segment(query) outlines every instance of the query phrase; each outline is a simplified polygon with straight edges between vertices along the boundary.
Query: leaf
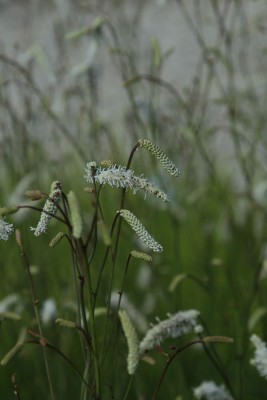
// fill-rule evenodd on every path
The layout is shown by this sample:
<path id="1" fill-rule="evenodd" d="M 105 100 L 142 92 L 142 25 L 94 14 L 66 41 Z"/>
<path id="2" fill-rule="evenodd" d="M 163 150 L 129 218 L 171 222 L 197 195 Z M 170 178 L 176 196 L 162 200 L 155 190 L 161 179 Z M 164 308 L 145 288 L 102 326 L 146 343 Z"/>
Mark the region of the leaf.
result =
<path id="1" fill-rule="evenodd" d="M 153 38 L 152 41 L 152 61 L 153 69 L 159 70 L 159 69 L 161 65 L 162 58 L 161 54 L 161 50 L 159 42 L 156 38 Z"/>
<path id="2" fill-rule="evenodd" d="M 105 17 L 98 17 L 93 21 L 92 25 L 80 28 L 80 29 L 70 32 L 66 35 L 66 40 L 76 40 L 83 36 L 87 35 L 90 33 L 96 32 L 107 20 Z"/>

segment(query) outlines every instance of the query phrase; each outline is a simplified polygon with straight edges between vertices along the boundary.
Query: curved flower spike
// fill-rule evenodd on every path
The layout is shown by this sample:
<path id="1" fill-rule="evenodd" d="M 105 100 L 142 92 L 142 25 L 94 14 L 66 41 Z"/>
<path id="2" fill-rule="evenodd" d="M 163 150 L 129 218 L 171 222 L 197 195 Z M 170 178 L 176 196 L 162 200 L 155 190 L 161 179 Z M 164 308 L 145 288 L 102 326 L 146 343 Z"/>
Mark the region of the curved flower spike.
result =
<path id="1" fill-rule="evenodd" d="M 140 139 L 138 142 L 140 146 L 141 147 L 145 148 L 153 154 L 170 174 L 177 177 L 180 176 L 181 172 L 180 171 L 176 166 L 169 158 L 160 148 L 160 147 L 146 139 Z"/>
<path id="2" fill-rule="evenodd" d="M 164 249 L 163 248 L 159 243 L 157 243 L 147 231 L 144 227 L 142 223 L 138 220 L 136 216 L 128 210 L 123 209 L 117 212 L 119 212 L 119 213 L 126 221 L 136 233 L 139 238 L 143 242 L 151 249 L 155 252 L 160 252 Z"/>

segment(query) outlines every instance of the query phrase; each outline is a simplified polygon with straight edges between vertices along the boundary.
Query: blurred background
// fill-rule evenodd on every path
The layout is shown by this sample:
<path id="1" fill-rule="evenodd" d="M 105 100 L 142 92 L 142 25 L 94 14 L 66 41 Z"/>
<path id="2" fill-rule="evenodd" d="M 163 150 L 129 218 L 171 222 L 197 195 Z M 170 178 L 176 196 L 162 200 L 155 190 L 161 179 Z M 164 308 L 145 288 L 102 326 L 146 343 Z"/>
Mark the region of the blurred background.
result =
<path id="1" fill-rule="evenodd" d="M 93 208 L 83 190 L 85 183 L 83 176 L 86 162 L 110 159 L 115 163 L 126 165 L 131 150 L 141 137 L 156 142 L 183 172 L 178 180 L 169 176 L 148 153 L 141 148 L 133 159 L 132 169 L 158 183 L 171 197 L 171 203 L 166 206 L 149 197 L 127 195 L 127 208 L 133 210 L 155 238 L 164 246 L 164 252 L 154 257 L 152 266 L 136 264 L 131 271 L 125 294 L 127 299 L 143 318 L 143 330 L 158 316 L 164 320 L 167 312 L 195 308 L 199 310 L 208 334 L 232 336 L 236 340 L 233 346 L 218 346 L 221 368 L 216 369 L 203 350 L 195 349 L 183 354 L 169 372 L 162 389 L 162 399 L 192 399 L 192 389 L 206 379 L 230 385 L 235 399 L 263 399 L 267 389 L 266 381 L 258 375 L 249 362 L 252 352 L 249 337 L 254 331 L 267 341 L 266 324 L 266 235 L 267 188 L 266 171 L 267 136 L 266 131 L 267 88 L 266 81 L 267 55 L 267 9 L 265 0 L 156 0 L 138 1 L 0 0 L 0 206 L 29 203 L 23 195 L 27 189 L 38 188 L 48 193 L 52 180 L 60 180 L 66 193 L 72 189 L 79 195 L 86 218 L 90 221 Z M 74 317 L 74 294 L 70 256 L 64 246 L 47 251 L 48 243 L 60 228 L 53 222 L 47 235 L 41 238 L 33 238 L 28 226 L 36 226 L 38 215 L 26 211 L 7 218 L 22 230 L 34 277 L 41 309 L 50 304 L 51 315 L 44 320 L 47 336 L 79 364 L 81 354 L 74 349 L 80 344 L 75 335 L 55 327 L 53 321 L 57 316 Z M 0 310 L 17 312 L 20 321 L 1 320 L 1 357 L 15 344 L 21 328 L 34 323 L 27 280 L 14 238 L 7 243 L 0 242 L 0 265 L 2 276 L 0 287 Z M 12 398 L 11 374 L 16 371 L 23 397 L 46 399 L 48 395 L 39 354 L 34 348 L 23 351 L 5 367 L 1 367 L 0 392 Z M 141 366 L 130 398 L 149 398 L 164 363 L 160 357 L 156 366 Z M 70 370 L 61 368 L 63 362 L 52 353 L 51 361 L 55 377 L 58 397 L 73 398 L 79 389 L 79 381 L 74 379 Z M 106 188 L 102 200 L 107 221 L 111 221 L 119 206 L 119 194 Z M 126 230 L 126 238 L 121 250 L 121 260 L 125 260 L 135 238 Z M 121 337 L 121 365 L 125 365 L 126 345 Z M 101 245 L 95 261 L 100 259 L 103 252 Z M 27 382 L 31 383 L 31 393 L 26 391 Z M 37 380 L 32 382 L 33 369 Z"/>

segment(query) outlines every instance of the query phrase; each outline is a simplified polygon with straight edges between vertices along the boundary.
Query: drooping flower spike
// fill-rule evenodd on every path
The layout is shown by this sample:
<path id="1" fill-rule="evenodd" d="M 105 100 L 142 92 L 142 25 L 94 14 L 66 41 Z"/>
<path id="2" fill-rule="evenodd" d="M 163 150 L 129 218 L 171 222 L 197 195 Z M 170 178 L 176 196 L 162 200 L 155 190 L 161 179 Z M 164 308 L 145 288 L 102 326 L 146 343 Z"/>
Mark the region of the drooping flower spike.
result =
<path id="1" fill-rule="evenodd" d="M 160 147 L 150 141 L 146 139 L 140 139 L 138 142 L 140 147 L 146 148 L 153 155 L 154 155 L 163 166 L 171 175 L 176 177 L 180 176 L 181 172 L 180 171 L 176 166 L 163 151 Z"/>
<path id="2" fill-rule="evenodd" d="M 137 218 L 135 215 L 128 210 L 123 209 L 119 211 L 118 211 L 121 217 L 123 217 L 125 220 L 131 227 L 136 233 L 140 240 L 146 244 L 149 248 L 155 252 L 160 252 L 164 249 L 163 248 L 159 243 L 157 243 L 147 231 L 143 225 Z"/>
<path id="3" fill-rule="evenodd" d="M 127 368 L 129 375 L 133 375 L 137 367 L 139 360 L 139 340 L 134 326 L 126 311 L 119 311 L 119 315 L 121 323 L 127 342 L 128 347 Z"/>

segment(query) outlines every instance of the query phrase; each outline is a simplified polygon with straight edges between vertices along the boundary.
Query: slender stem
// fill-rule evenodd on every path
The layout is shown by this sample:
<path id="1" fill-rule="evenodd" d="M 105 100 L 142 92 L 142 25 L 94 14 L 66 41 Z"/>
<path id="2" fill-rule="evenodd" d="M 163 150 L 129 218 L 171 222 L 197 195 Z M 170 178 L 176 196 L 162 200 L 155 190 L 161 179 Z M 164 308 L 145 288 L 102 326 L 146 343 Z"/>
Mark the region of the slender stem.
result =
<path id="1" fill-rule="evenodd" d="M 65 224 L 66 225 L 67 225 L 66 221 L 63 219 L 42 209 L 34 206 L 24 205 L 19 205 L 18 208 L 21 209 L 30 209 L 45 213 L 46 214 L 52 217 Z"/>
<path id="2" fill-rule="evenodd" d="M 134 376 L 133 374 L 129 380 L 125 394 L 123 398 L 123 400 L 127 400 L 127 399 L 130 389 L 131 386 L 134 378 Z"/>
<path id="3" fill-rule="evenodd" d="M 203 342 L 203 340 L 199 339 L 188 343 L 182 347 L 175 350 L 167 359 L 166 365 L 165 366 L 160 377 L 160 379 L 156 387 L 152 397 L 152 400 L 154 400 L 157 398 L 159 391 L 160 388 L 164 378 L 170 365 L 176 357 L 179 354 L 184 350 L 193 345 L 198 344 Z"/>
<path id="4" fill-rule="evenodd" d="M 89 268 L 86 251 L 81 240 L 79 240 L 79 243 L 82 253 L 83 272 L 85 275 L 85 280 L 87 284 L 88 296 L 88 300 L 89 322 L 91 339 L 92 343 L 93 355 L 93 361 L 94 365 L 95 377 L 96 392 L 97 398 L 101 398 L 101 393 L 100 374 L 98 354 L 96 335 L 95 325 L 94 310 L 94 294 L 92 286 L 91 274 Z"/>
<path id="5" fill-rule="evenodd" d="M 37 323 L 37 325 L 40 337 L 43 337 L 40 317 L 39 314 L 38 306 L 39 302 L 35 294 L 34 288 L 29 262 L 22 243 L 20 231 L 17 230 L 16 233 L 17 238 L 17 242 L 21 250 L 21 256 L 23 257 L 25 264 L 28 276 L 29 283 L 31 296 L 34 310 Z M 43 347 L 43 355 L 46 373 L 49 387 L 52 400 L 55 400 L 55 397 L 51 378 L 49 366 L 45 347 Z"/>
<path id="6" fill-rule="evenodd" d="M 43 339 L 41 343 L 40 340 L 28 340 L 24 342 L 24 346 L 26 344 L 34 344 L 41 345 L 43 348 L 44 346 L 42 343 L 45 343 L 45 348 L 46 347 L 54 351 L 64 359 L 71 367 L 77 375 L 83 382 L 86 387 L 89 394 L 92 399 L 93 399 L 93 395 L 91 392 L 90 387 L 88 383 L 83 377 L 79 371 L 69 358 L 62 352 L 57 348 L 55 346 L 48 342 L 42 337 L 41 339 Z"/>
<path id="7" fill-rule="evenodd" d="M 121 287 L 120 291 L 119 292 L 119 298 L 115 315 L 112 326 L 110 331 L 110 335 L 106 345 L 105 354 L 107 354 L 108 350 L 109 348 L 110 350 L 110 344 L 115 326 L 117 322 L 118 318 L 118 313 L 120 306 L 122 296 L 125 284 L 126 278 L 127 273 L 131 257 L 131 254 L 129 254 L 124 271 Z"/>

